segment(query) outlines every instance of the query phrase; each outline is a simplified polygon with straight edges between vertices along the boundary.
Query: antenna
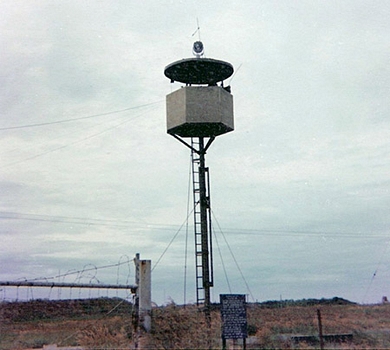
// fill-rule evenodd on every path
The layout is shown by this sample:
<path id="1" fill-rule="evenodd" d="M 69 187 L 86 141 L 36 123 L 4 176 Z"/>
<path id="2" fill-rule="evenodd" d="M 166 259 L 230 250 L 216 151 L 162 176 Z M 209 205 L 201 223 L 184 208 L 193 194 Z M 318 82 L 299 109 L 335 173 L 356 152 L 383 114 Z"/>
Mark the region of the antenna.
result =
<path id="1" fill-rule="evenodd" d="M 233 79 L 240 68 L 241 68 L 242 64 L 242 62 L 237 69 L 235 71 L 233 75 L 232 75 L 230 80 L 229 81 L 228 85 L 230 85 Z"/>
<path id="2" fill-rule="evenodd" d="M 200 32 L 200 30 L 199 21 L 197 17 L 197 27 L 196 31 L 192 34 L 192 38 L 197 32 L 198 34 L 198 40 L 201 41 Z"/>

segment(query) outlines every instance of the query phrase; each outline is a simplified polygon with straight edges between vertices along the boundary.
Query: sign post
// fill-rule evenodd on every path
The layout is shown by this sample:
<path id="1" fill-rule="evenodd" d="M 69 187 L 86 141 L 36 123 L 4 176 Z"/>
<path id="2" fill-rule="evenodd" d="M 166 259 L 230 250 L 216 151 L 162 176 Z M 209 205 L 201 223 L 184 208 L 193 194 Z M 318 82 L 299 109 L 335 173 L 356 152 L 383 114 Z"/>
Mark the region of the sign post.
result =
<path id="1" fill-rule="evenodd" d="M 245 295 L 241 294 L 220 294 L 221 311 L 222 325 L 222 335 L 223 349 L 226 349 L 226 339 L 231 339 L 235 340 L 239 339 L 243 339 L 243 346 L 244 350 L 246 349 L 247 327 L 246 303 L 245 299 Z"/>

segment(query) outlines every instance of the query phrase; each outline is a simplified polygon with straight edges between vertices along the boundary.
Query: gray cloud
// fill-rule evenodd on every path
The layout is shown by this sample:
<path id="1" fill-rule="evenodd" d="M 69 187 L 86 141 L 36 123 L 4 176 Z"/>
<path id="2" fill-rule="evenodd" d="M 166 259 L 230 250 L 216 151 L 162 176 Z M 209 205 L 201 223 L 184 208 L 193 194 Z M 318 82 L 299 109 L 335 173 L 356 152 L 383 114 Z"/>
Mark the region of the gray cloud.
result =
<path id="1" fill-rule="evenodd" d="M 55 122 L 75 118 L 100 115 L 71 122 L 18 129 L 1 130 L 0 176 L 2 237 L 0 280 L 53 275 L 60 269 L 77 269 L 89 263 L 101 265 L 138 252 L 156 262 L 187 216 L 189 151 L 166 134 L 164 96 L 181 86 L 170 82 L 163 75 L 164 65 L 190 55 L 198 16 L 207 57 L 228 60 L 238 71 L 232 81 L 235 109 L 235 131 L 216 140 L 208 153 L 207 162 L 211 169 L 212 202 L 214 213 L 234 251 L 256 299 L 267 299 L 342 296 L 361 302 L 370 286 L 366 302 L 377 302 L 386 294 L 387 254 L 382 254 L 387 246 L 389 193 L 388 112 L 389 71 L 388 22 L 389 5 L 384 2 L 371 3 L 356 1 L 316 3 L 305 1 L 295 4 L 285 1 L 242 4 L 234 1 L 176 3 L 165 0 L 156 4 L 72 2 L 57 4 L 42 0 L 39 5 L 0 3 L 4 20 L 0 25 L 2 54 L 0 98 L 2 111 L 0 128 Z M 185 233 L 184 228 L 154 271 L 154 299 L 161 304 L 169 297 L 182 301 Z M 221 236 L 219 241 L 235 291 L 248 292 Z M 217 283 L 213 295 L 227 291 L 221 263 L 215 251 Z M 154 104 L 109 115 L 103 113 L 150 104 Z M 110 283 L 110 272 L 100 277 Z M 189 290 L 193 291 L 193 280 L 189 277 Z M 371 285 L 370 279 L 377 268 L 378 272 Z M 190 257 L 188 271 L 193 273 Z"/>

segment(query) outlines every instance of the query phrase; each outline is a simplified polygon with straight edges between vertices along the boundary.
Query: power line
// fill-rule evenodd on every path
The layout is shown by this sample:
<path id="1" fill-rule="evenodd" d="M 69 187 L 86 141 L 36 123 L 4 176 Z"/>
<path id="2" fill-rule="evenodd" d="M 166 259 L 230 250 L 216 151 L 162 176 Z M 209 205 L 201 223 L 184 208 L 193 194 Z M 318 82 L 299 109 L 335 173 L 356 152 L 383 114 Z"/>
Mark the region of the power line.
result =
<path id="1" fill-rule="evenodd" d="M 164 224 L 160 223 L 151 223 L 136 221 L 125 220 L 116 218 L 98 219 L 88 218 L 73 216 L 53 216 L 42 214 L 32 214 L 16 212 L 4 212 L 0 211 L 0 219 L 20 220 L 46 222 L 94 226 L 123 227 L 128 227 L 134 225 L 142 225 L 149 230 L 157 230 L 172 231 L 177 229 L 177 225 Z M 233 233 L 236 235 L 273 236 L 278 235 L 278 237 L 283 236 L 292 237 L 309 236 L 321 238 L 323 237 L 364 238 L 388 238 L 388 234 L 385 233 L 381 234 L 362 234 L 350 232 L 324 231 L 313 231 L 282 229 L 278 230 L 233 228 L 224 228 L 224 233 Z"/>
<path id="2" fill-rule="evenodd" d="M 377 273 L 384 257 L 386 252 L 387 252 L 390 242 L 390 241 L 388 241 L 383 251 L 376 268 L 372 276 L 365 293 L 362 301 L 363 304 L 371 288 L 372 284 L 374 280 L 377 275 Z"/>
<path id="3" fill-rule="evenodd" d="M 80 128 L 76 131 L 74 130 L 63 133 L 63 130 L 61 130 L 62 135 L 55 137 L 51 137 L 49 141 L 43 142 L 36 142 L 36 140 L 34 140 L 34 144 L 33 145 L 29 145 L 22 148 L 16 148 L 12 150 L 6 150 L 0 151 L 0 154 L 8 154 L 11 152 L 20 151 L 26 149 L 28 149 L 31 153 L 31 147 L 38 147 L 54 141 L 65 137 L 69 135 L 69 134 L 73 135 L 79 133 L 85 133 L 86 128 L 84 127 Z M 140 117 L 141 116 L 146 112 L 142 112 L 137 115 L 128 117 L 127 116 L 123 116 L 114 118 L 110 118 L 109 120 L 105 119 L 104 121 L 99 123 L 95 123 L 91 126 L 87 127 L 90 129 L 104 124 L 111 123 L 121 120 L 124 120 L 125 117 L 128 120 L 134 120 Z M 81 118 L 75 118 L 74 120 L 89 118 L 90 117 L 83 117 Z M 132 107 L 132 109 L 136 109 L 138 107 Z M 153 106 L 154 103 L 149 104 Z M 57 134 L 53 134 L 49 136 L 52 136 Z M 157 107 L 153 107 L 152 110 L 155 108 Z M 147 105 L 142 105 L 145 106 Z"/>
<path id="4" fill-rule="evenodd" d="M 73 130 L 63 133 L 63 130 L 61 130 L 61 136 L 60 134 L 56 137 L 51 137 L 49 141 L 37 142 L 36 141 L 38 140 L 34 140 L 33 148 L 34 147 L 39 147 L 43 145 L 43 146 L 49 142 L 52 142 L 74 134 L 85 133 L 86 129 L 84 126 L 83 128 L 79 128 L 77 131 Z M 127 118 L 129 117 L 120 116 L 120 117 L 113 118 L 115 117 L 109 119 L 109 120 L 105 119 L 104 121 L 99 123 L 95 123 L 92 125 L 87 128 L 89 129 L 94 128 L 100 126 L 104 124 L 111 123 L 121 120 L 123 120 L 123 118 Z M 22 148 L 15 148 L 11 150 L 5 150 L 0 153 L 1 154 L 8 154 L 11 152 L 19 151 L 22 150 L 27 149 L 31 151 L 31 146 L 33 145 L 29 145 Z M 131 117 L 131 120 L 135 119 L 138 117 L 136 116 L 135 118 Z M 57 135 L 55 134 L 54 134 L 50 136 Z"/>
<path id="5" fill-rule="evenodd" d="M 243 234 L 269 236 L 275 236 L 276 233 L 280 236 L 308 236 L 321 237 L 325 236 L 327 237 L 332 236 L 352 238 L 387 238 L 389 234 L 363 234 L 351 232 L 324 231 L 316 231 L 300 230 L 282 229 L 278 230 L 268 229 L 245 229 L 235 228 L 233 229 L 225 229 L 224 232 L 231 232 L 237 234 Z"/>
<path id="6" fill-rule="evenodd" d="M 93 226 L 99 226 L 122 227 L 127 227 L 132 224 L 139 224 L 139 222 L 116 219 L 92 219 L 77 217 L 55 216 L 44 215 L 34 214 L 29 214 L 10 212 L 0 212 L 0 219 L 22 220 L 25 221 L 34 221 L 56 223 L 61 223 L 82 225 Z M 25 216 L 27 217 L 20 217 L 20 215 Z"/>
<path id="7" fill-rule="evenodd" d="M 59 150 L 64 149 L 68 147 L 76 144 L 81 143 L 92 138 L 99 136 L 109 131 L 117 128 L 122 125 L 127 123 L 141 116 L 142 114 L 137 116 L 130 119 L 128 119 L 111 127 L 105 129 L 101 131 L 83 138 L 66 144 L 47 151 L 38 154 L 18 161 L 6 164 L 2 166 L 4 168 L 25 162 L 34 159 L 41 157 L 47 154 L 52 153 Z"/>
<path id="8" fill-rule="evenodd" d="M 214 219 L 215 220 L 227 246 L 232 257 L 241 276 L 246 286 L 247 290 L 251 296 L 253 301 L 255 301 L 255 299 L 248 284 L 244 275 L 241 269 L 233 252 L 227 240 L 225 235 L 222 230 L 217 219 L 216 218 L 214 214 L 214 212 L 212 212 Z"/>
<path id="9" fill-rule="evenodd" d="M 56 121 L 39 123 L 33 124 L 20 125 L 18 126 L 4 127 L 0 128 L 0 131 L 7 130 L 20 129 L 38 127 L 57 124 L 66 123 L 93 118 L 109 115 L 120 113 L 127 111 L 158 104 L 164 101 L 165 100 L 158 100 L 160 101 L 153 102 L 146 104 L 130 107 L 123 109 L 97 114 L 81 117 L 66 119 Z"/>
<path id="10" fill-rule="evenodd" d="M 219 241 L 214 229 L 213 230 L 214 237 L 217 245 L 217 247 L 221 262 L 225 277 L 228 288 L 230 293 L 232 293 L 232 291 L 228 276 L 225 264 L 220 247 Z"/>
<path id="11" fill-rule="evenodd" d="M 158 264 L 161 260 L 172 244 L 180 232 L 185 224 L 186 224 L 190 215 L 192 214 L 193 210 L 187 215 L 187 217 L 183 223 L 180 227 L 176 232 L 159 258 L 153 267 L 151 271 L 153 272 L 153 271 L 157 266 Z"/>

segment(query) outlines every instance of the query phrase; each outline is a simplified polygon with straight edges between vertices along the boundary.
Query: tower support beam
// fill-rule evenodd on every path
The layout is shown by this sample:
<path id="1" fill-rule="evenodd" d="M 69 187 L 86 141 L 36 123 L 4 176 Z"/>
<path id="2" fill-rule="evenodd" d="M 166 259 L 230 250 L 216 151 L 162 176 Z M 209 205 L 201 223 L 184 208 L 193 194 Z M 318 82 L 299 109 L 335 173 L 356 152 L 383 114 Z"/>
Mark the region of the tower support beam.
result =
<path id="1" fill-rule="evenodd" d="M 205 163 L 205 157 L 207 149 L 215 138 L 211 138 L 205 143 L 204 137 L 193 137 L 191 142 L 192 156 L 192 171 L 193 185 L 194 207 L 194 221 L 196 272 L 196 287 L 197 305 L 203 304 L 206 313 L 209 314 L 211 299 L 211 295 L 210 290 L 213 285 L 213 270 L 212 247 L 211 209 L 210 193 L 209 186 L 209 173 Z"/>
<path id="2" fill-rule="evenodd" d="M 206 310 L 210 308 L 210 290 L 211 284 L 209 250 L 209 216 L 208 214 L 210 210 L 210 198 L 208 195 L 206 185 L 206 174 L 205 159 L 204 140 L 201 136 L 199 139 L 199 179 L 200 199 L 201 227 L 202 249 L 203 289 L 204 287 L 204 305 Z"/>

